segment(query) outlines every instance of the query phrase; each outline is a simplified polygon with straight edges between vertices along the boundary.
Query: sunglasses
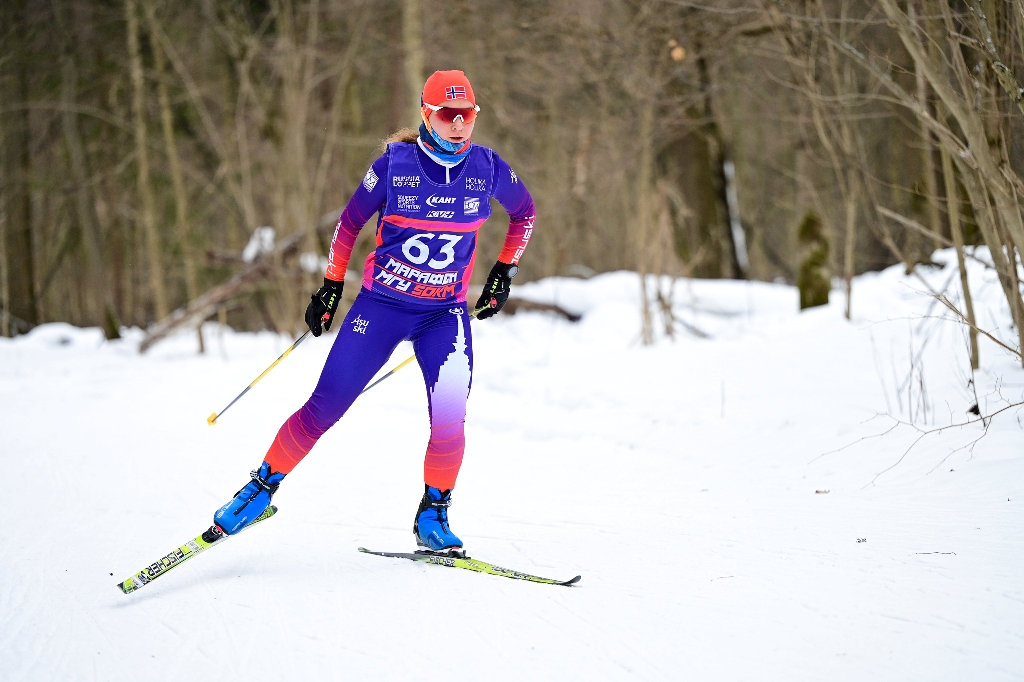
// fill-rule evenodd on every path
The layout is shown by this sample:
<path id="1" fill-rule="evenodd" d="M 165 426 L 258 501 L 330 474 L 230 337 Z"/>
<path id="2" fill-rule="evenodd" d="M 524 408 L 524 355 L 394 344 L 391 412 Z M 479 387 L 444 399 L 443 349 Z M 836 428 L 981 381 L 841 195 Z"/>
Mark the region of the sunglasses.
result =
<path id="1" fill-rule="evenodd" d="M 474 121 L 479 111 L 479 106 L 475 106 L 471 108 L 460 108 L 437 106 L 426 104 L 424 105 L 434 112 L 442 122 L 448 124 L 455 123 L 457 119 L 461 118 L 463 123 L 467 124 Z"/>

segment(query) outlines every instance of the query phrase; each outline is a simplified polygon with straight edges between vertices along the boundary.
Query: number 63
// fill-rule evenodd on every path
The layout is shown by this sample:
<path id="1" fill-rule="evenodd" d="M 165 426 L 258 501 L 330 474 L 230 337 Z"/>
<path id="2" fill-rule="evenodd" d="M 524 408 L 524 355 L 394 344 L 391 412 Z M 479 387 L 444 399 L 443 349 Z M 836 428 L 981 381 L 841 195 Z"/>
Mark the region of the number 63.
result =
<path id="1" fill-rule="evenodd" d="M 403 253 L 413 264 L 420 265 L 424 263 L 434 269 L 441 269 L 451 264 L 455 258 L 454 246 L 462 239 L 462 235 L 423 233 L 412 236 L 406 240 L 402 246 Z M 439 254 L 442 258 L 436 257 L 427 261 L 431 254 L 429 246 L 420 240 L 431 240 L 436 237 L 446 242 L 441 246 Z"/>

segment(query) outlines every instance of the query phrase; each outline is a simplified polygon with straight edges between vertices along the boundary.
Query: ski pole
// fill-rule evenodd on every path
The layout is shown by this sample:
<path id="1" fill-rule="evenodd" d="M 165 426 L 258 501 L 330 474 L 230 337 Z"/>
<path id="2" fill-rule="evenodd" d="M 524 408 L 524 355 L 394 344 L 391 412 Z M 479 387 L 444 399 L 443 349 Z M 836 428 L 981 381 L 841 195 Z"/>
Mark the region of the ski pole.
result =
<path id="1" fill-rule="evenodd" d="M 369 385 L 360 392 L 361 395 L 380 383 L 412 362 L 416 356 L 414 354 L 396 366 L 387 373 Z M 478 314 L 487 308 L 486 304 L 480 308 L 476 309 L 471 312 L 471 317 L 476 318 Z"/>
<path id="2" fill-rule="evenodd" d="M 260 375 L 254 380 L 233 400 L 222 410 L 218 413 L 213 413 L 208 417 L 207 422 L 210 426 L 215 425 L 220 417 L 233 405 L 240 399 L 286 357 L 313 332 L 307 330 L 304 334 L 297 339 L 291 346 L 284 351 L 280 357 L 276 360 Z"/>
<path id="3" fill-rule="evenodd" d="M 218 413 L 212 413 L 207 419 L 208 425 L 215 425 L 221 416 L 286 357 L 312 333 L 308 330 L 289 347 L 284 351 L 280 357 L 252 382 L 233 400 L 223 409 Z M 408 365 L 415 359 L 415 353 L 382 377 L 362 390 L 360 395 Z M 484 306 L 471 312 L 471 316 L 475 317 L 488 306 Z"/>
<path id="4" fill-rule="evenodd" d="M 363 389 L 360 393 L 361 395 L 383 381 L 409 364 L 416 358 L 415 353 L 397 366 L 396 366 L 387 373 Z"/>

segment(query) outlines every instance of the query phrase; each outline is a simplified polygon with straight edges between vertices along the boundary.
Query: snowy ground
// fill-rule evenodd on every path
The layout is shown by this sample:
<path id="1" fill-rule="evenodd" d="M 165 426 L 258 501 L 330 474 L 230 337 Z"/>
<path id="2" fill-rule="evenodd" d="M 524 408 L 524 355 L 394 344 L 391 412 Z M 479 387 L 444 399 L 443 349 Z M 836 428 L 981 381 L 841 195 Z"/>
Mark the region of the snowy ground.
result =
<path id="1" fill-rule="evenodd" d="M 315 383 L 332 338 L 308 341 L 211 429 L 205 416 L 223 406 L 287 346 L 287 338 L 207 330 L 209 353 L 198 357 L 193 335 L 178 336 L 140 357 L 137 330 L 121 342 L 103 343 L 99 332 L 55 324 L 0 344 L 0 453 L 6 502 L 0 541 L 0 680 L 408 680 L 423 676 L 499 680 L 666 679 L 725 680 L 1024 680 L 1024 413 L 1017 407 L 996 415 L 986 436 L 978 423 L 925 436 L 893 418 L 928 429 L 966 421 L 975 398 L 962 328 L 946 320 L 920 280 L 893 269 L 855 281 L 853 323 L 844 320 L 842 294 L 834 290 L 831 306 L 799 314 L 795 289 L 780 285 L 680 280 L 676 287 L 676 312 L 711 338 L 687 334 L 640 346 L 637 276 L 622 272 L 589 280 L 554 279 L 517 287 L 517 294 L 584 313 L 576 326 L 539 313 L 475 323 L 476 373 L 468 420 L 468 449 L 450 517 L 474 557 L 549 577 L 584 576 L 574 588 L 545 586 L 359 554 L 355 548 L 411 550 L 410 522 L 419 498 L 427 424 L 422 380 L 415 369 L 405 370 L 364 396 L 288 479 L 275 498 L 281 514 L 127 597 L 114 584 L 209 525 L 213 511 L 247 480 L 283 420 L 303 402 Z M 976 391 L 983 416 L 1024 398 L 1024 374 L 1008 353 L 985 341 Z M 972 271 L 981 326 L 1013 340 L 994 279 L 979 269 Z M 924 275 L 930 287 L 959 290 L 954 266 Z"/>

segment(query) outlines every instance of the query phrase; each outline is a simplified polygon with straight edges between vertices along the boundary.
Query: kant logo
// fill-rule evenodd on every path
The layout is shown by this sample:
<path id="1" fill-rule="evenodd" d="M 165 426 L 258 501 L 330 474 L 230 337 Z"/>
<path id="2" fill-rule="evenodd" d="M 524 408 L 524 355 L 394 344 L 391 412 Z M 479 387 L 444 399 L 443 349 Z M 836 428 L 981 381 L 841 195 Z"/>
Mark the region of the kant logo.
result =
<path id="1" fill-rule="evenodd" d="M 450 205 L 456 203 L 456 198 L 436 195 L 432 195 L 426 200 L 426 204 L 431 207 L 436 207 L 440 205 Z"/>

